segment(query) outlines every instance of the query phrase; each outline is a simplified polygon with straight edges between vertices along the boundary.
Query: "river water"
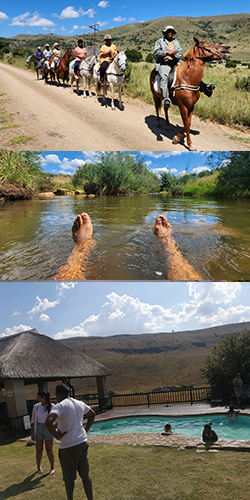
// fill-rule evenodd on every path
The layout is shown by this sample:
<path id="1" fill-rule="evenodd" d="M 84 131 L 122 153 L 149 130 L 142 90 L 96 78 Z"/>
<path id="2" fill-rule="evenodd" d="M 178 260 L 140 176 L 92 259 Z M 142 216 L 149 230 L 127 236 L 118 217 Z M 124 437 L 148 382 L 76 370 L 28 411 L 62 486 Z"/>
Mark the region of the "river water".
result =
<path id="1" fill-rule="evenodd" d="M 78 196 L 39 198 L 29 201 L 7 202 L 0 206 L 0 280 L 15 280 L 53 280 L 60 266 L 65 264 L 75 244 L 72 238 L 71 227 L 77 213 L 86 212 L 90 215 L 93 225 L 93 248 L 90 253 L 86 273 L 86 279 L 93 280 L 168 280 L 168 254 L 161 239 L 156 237 L 152 230 L 157 215 L 164 214 L 172 225 L 172 234 L 183 256 L 205 280 L 250 281 L 250 200 L 218 200 L 200 198 L 172 197 L 161 195 L 85 198 Z"/>

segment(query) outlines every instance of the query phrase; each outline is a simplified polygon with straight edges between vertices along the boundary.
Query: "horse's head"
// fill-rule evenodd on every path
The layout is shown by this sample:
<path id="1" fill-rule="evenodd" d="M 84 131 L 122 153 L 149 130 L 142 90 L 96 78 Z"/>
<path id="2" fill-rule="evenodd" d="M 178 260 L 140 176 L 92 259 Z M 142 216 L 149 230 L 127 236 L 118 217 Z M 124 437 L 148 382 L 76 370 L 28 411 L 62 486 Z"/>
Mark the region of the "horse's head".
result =
<path id="1" fill-rule="evenodd" d="M 34 55 L 30 55 L 30 57 L 29 55 L 26 61 L 27 64 L 31 62 L 33 59 Z"/>
<path id="2" fill-rule="evenodd" d="M 126 54 L 126 49 L 125 51 L 118 53 L 115 59 L 115 61 L 117 65 L 122 72 L 125 72 L 126 68 L 126 59 L 127 61 Z"/>
<path id="3" fill-rule="evenodd" d="M 70 48 L 67 48 L 65 55 L 67 54 L 69 57 L 73 56 L 71 57 L 75 57 L 75 54 L 73 50 L 69 47 Z"/>
<path id="4" fill-rule="evenodd" d="M 195 52 L 195 57 L 203 60 L 204 62 L 214 60 L 221 60 L 225 59 L 227 60 L 230 56 L 232 50 L 231 46 L 227 46 L 222 44 L 217 44 L 210 42 L 199 42 L 199 40 L 195 37 L 194 36 L 195 48 L 194 46 Z"/>

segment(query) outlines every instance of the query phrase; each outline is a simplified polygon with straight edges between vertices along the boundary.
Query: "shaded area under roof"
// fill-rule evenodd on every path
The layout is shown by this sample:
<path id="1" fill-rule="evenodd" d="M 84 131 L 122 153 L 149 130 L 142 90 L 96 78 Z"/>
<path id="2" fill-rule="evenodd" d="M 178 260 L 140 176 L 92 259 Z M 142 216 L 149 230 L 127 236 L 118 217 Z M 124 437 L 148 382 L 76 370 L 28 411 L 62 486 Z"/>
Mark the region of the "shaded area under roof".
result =
<path id="1" fill-rule="evenodd" d="M 39 380 L 59 380 L 71 378 L 96 377 L 106 377 L 112 373 L 103 365 L 83 354 L 78 352 L 43 334 L 36 329 L 33 329 L 0 339 L 0 384 L 3 385 L 4 379 L 23 379 L 25 384 L 31 384 L 35 383 Z"/>

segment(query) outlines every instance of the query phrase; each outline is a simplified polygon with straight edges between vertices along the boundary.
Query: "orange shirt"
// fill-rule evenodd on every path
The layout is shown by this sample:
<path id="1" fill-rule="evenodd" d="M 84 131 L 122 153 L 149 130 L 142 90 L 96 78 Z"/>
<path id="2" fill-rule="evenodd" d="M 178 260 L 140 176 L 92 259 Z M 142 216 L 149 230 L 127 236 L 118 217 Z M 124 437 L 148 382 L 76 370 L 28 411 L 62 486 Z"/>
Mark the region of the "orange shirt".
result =
<path id="1" fill-rule="evenodd" d="M 117 50 L 114 44 L 112 44 L 109 46 L 108 47 L 105 43 L 101 48 L 100 54 L 99 57 L 99 68 L 97 69 L 100 69 L 101 63 L 105 61 L 109 62 L 111 58 L 117 55 Z"/>

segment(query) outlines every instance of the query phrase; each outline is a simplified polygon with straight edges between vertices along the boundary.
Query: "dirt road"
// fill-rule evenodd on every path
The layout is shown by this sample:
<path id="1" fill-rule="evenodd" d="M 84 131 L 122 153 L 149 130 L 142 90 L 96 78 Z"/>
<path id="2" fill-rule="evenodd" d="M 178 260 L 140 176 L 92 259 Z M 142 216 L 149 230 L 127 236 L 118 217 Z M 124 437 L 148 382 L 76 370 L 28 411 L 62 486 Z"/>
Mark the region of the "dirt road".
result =
<path id="1" fill-rule="evenodd" d="M 181 127 L 181 118 L 172 112 L 170 118 L 172 124 L 170 132 L 166 130 L 162 113 L 161 128 L 157 128 L 154 110 L 153 106 L 123 97 L 124 111 L 118 109 L 111 111 L 109 98 L 107 107 L 102 107 L 100 99 L 95 103 L 95 97 L 84 99 L 66 88 L 49 85 L 45 85 L 43 80 L 37 81 L 35 73 L 19 69 L 6 64 L 0 63 L 0 136 L 1 148 L 16 150 L 97 150 L 183 151 L 187 150 L 184 142 L 174 146 L 172 140 Z M 241 133 L 230 128 L 201 121 L 193 116 L 192 123 L 192 135 L 193 144 L 199 151 L 216 150 L 248 150 L 250 146 L 250 132 Z M 231 136 L 237 136 L 237 140 L 233 140 Z"/>

